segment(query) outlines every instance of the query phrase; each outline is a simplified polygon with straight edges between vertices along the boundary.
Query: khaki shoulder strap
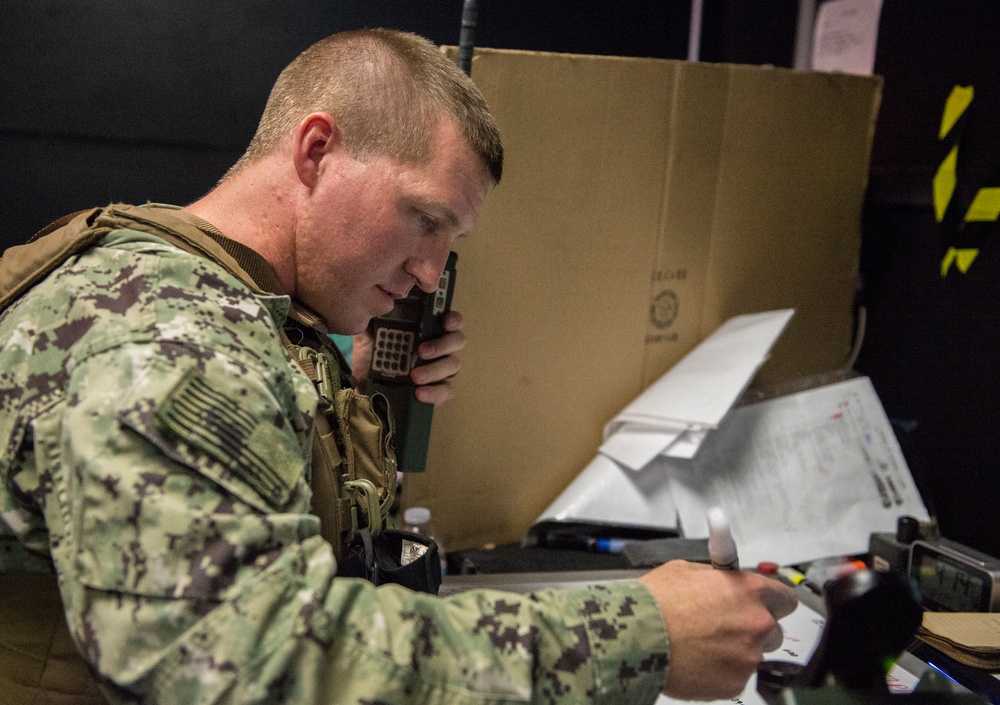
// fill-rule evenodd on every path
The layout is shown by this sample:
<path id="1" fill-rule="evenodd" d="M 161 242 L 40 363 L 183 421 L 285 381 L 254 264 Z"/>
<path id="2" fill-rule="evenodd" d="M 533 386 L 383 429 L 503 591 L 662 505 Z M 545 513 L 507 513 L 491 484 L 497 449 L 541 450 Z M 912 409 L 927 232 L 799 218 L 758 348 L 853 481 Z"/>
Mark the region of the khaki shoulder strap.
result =
<path id="1" fill-rule="evenodd" d="M 140 207 L 117 204 L 104 208 L 97 208 L 70 214 L 50 224 L 37 233 L 26 244 L 9 248 L 0 259 L 0 311 L 4 310 L 14 301 L 70 257 L 91 247 L 114 229 L 135 229 L 137 223 L 153 234 L 189 252 L 215 261 L 228 270 L 256 293 L 267 294 L 256 281 L 219 242 L 203 232 L 188 217 L 173 209 Z"/>
<path id="2" fill-rule="evenodd" d="M 25 244 L 8 248 L 0 259 L 0 313 L 23 294 L 71 256 L 89 248 L 107 234 L 108 230 L 93 227 L 93 221 L 103 209 L 91 209 L 70 214 L 52 223 L 41 230 Z"/>
<path id="3" fill-rule="evenodd" d="M 121 205 L 112 205 L 105 210 L 94 224 L 114 229 L 135 227 L 136 222 L 157 236 L 186 251 L 210 259 L 226 269 L 256 294 L 271 295 L 282 293 L 280 283 L 271 268 L 260 255 L 219 233 L 215 236 L 198 226 L 196 217 L 174 208 Z M 313 342 L 322 347 L 333 356 L 345 381 L 351 385 L 355 382 L 349 377 L 349 367 L 337 347 L 324 337 L 328 331 L 322 319 L 302 304 L 293 300 L 290 316 L 299 326 L 317 332 Z M 203 221 L 205 227 L 212 227 Z"/>
<path id="4" fill-rule="evenodd" d="M 105 209 L 95 221 L 95 225 L 113 230 L 118 229 L 136 229 L 138 223 L 143 231 L 161 238 L 186 251 L 212 260 L 225 268 L 256 294 L 273 294 L 277 292 L 266 290 L 229 251 L 224 248 L 220 241 L 210 236 L 196 224 L 194 217 L 179 210 L 161 207 L 144 207 L 116 204 Z"/>

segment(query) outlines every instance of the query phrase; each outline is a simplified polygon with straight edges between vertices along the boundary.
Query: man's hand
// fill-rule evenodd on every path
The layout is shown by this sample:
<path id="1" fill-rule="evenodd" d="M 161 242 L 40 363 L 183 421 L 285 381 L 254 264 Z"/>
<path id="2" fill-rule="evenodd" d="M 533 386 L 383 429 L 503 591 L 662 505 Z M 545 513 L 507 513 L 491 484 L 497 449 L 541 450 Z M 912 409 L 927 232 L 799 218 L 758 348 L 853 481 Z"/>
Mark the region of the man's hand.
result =
<path id="1" fill-rule="evenodd" d="M 457 353 L 464 347 L 466 339 L 462 330 L 464 323 L 462 314 L 456 311 L 450 311 L 444 316 L 443 325 L 446 333 L 438 338 L 426 341 L 418 347 L 418 355 L 421 360 L 428 362 L 412 369 L 410 376 L 414 384 L 418 385 L 415 391 L 416 398 L 422 402 L 438 405 L 450 399 L 454 394 L 450 379 L 460 370 L 460 361 Z M 373 346 L 373 340 L 368 332 L 354 336 L 352 359 L 352 372 L 362 388 L 367 384 Z"/>
<path id="2" fill-rule="evenodd" d="M 679 561 L 670 562 L 642 576 L 640 580 L 653 594 L 664 617 L 670 642 L 670 659 L 664 694 L 680 699 L 710 700 L 734 697 L 742 691 L 766 652 L 779 648 L 784 640 L 777 621 L 794 610 L 798 601 L 792 589 L 771 579 L 753 573 L 715 570 L 706 565 Z"/>

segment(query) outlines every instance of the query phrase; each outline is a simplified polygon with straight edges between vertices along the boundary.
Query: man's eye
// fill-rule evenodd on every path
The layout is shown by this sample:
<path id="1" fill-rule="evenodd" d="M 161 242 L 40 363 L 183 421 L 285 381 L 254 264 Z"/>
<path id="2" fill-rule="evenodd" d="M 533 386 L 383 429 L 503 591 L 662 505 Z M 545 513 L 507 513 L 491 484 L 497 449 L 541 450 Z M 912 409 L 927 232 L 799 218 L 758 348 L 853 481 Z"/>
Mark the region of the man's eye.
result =
<path id="1" fill-rule="evenodd" d="M 429 234 L 438 229 L 438 220 L 424 213 L 419 213 L 419 219 L 420 225 L 425 234 Z"/>

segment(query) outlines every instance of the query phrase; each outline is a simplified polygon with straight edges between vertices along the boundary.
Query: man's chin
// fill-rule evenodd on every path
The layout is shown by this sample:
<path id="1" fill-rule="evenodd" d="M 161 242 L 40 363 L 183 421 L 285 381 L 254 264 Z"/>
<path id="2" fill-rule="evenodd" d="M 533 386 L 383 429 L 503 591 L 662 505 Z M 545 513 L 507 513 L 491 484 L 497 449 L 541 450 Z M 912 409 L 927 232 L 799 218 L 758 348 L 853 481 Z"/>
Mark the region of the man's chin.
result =
<path id="1" fill-rule="evenodd" d="M 351 336 L 363 333 L 367 330 L 369 324 L 372 319 L 371 317 L 360 319 L 344 320 L 332 321 L 328 323 L 328 329 L 329 333 L 333 334 Z"/>

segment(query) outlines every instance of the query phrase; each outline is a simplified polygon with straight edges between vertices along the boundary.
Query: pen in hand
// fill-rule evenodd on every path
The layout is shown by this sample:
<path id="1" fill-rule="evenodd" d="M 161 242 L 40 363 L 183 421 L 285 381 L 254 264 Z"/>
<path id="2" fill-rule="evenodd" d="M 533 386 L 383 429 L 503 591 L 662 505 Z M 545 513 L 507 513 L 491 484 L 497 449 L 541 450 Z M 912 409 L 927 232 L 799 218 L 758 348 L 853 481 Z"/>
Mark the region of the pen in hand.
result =
<path id="1" fill-rule="evenodd" d="M 726 514 L 721 507 L 713 507 L 708 510 L 707 515 L 709 533 L 708 548 L 711 564 L 715 569 L 738 571 L 740 566 L 735 542 L 732 536 L 730 523 Z"/>

